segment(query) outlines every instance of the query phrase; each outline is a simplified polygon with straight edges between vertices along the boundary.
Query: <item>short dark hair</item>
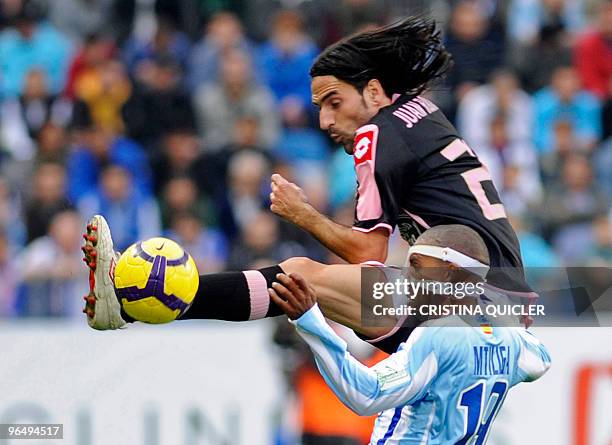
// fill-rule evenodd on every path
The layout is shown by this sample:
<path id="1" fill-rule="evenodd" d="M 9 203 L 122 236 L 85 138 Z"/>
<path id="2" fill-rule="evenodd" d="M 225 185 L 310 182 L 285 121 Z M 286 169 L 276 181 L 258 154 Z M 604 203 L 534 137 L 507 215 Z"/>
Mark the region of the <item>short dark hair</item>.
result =
<path id="1" fill-rule="evenodd" d="M 465 225 L 454 224 L 450 225 L 443 225 L 435 226 L 427 230 L 417 238 L 415 244 L 420 245 L 429 245 L 441 247 L 449 247 L 486 265 L 490 264 L 488 249 L 482 237 L 473 229 Z"/>
<path id="2" fill-rule="evenodd" d="M 441 33 L 437 28 L 433 20 L 420 17 L 409 17 L 400 21 L 375 30 L 362 32 L 344 39 L 328 47 L 318 56 L 310 70 L 310 77 L 331 75 L 354 86 L 361 92 L 369 80 L 378 78 L 388 97 L 395 93 L 419 94 L 429 86 L 431 82 L 445 74 L 452 65 L 452 57 L 443 45 Z"/>

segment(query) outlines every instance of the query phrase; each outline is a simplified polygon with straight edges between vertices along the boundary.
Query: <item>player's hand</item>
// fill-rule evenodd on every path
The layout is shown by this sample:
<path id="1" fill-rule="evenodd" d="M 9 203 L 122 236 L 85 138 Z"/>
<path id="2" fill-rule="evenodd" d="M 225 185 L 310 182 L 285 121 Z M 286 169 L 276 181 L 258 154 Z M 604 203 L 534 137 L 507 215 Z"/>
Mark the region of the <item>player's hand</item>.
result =
<path id="1" fill-rule="evenodd" d="M 302 189 L 295 184 L 288 181 L 279 174 L 273 174 L 271 178 L 270 210 L 283 218 L 295 224 L 300 225 L 300 221 L 303 221 L 307 216 L 309 208 L 308 200 Z"/>
<path id="2" fill-rule="evenodd" d="M 286 274 L 281 273 L 276 275 L 277 281 L 272 284 L 272 288 L 268 289 L 269 294 L 273 302 L 277 304 L 288 316 L 292 320 L 298 319 L 315 305 L 316 301 L 314 290 L 306 281 L 303 277 L 296 273 Z"/>

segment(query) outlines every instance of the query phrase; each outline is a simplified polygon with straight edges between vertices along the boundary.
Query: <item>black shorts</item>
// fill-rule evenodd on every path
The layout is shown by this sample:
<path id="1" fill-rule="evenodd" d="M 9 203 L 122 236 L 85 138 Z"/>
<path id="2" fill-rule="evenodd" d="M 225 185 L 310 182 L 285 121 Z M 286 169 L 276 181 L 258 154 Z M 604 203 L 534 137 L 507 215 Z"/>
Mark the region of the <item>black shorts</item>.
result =
<path id="1" fill-rule="evenodd" d="M 371 339 L 359 333 L 355 332 L 356 335 L 361 339 L 371 344 L 386 353 L 391 354 L 395 353 L 399 347 L 401 343 L 404 343 L 415 328 L 415 327 L 400 326 L 395 332 L 387 337 L 385 337 L 378 339 Z"/>
<path id="2" fill-rule="evenodd" d="M 391 328 L 396 332 L 383 336 L 376 339 L 372 339 L 357 332 L 354 333 L 361 339 L 371 344 L 386 353 L 391 354 L 397 351 L 401 343 L 407 341 L 408 337 L 420 322 L 415 317 L 407 317 L 398 323 L 399 327 Z M 377 261 L 362 263 L 363 265 L 378 267 L 383 275 L 383 279 L 391 283 L 396 279 L 400 279 L 405 277 L 405 269 L 393 266 L 387 266 L 378 262 Z"/>

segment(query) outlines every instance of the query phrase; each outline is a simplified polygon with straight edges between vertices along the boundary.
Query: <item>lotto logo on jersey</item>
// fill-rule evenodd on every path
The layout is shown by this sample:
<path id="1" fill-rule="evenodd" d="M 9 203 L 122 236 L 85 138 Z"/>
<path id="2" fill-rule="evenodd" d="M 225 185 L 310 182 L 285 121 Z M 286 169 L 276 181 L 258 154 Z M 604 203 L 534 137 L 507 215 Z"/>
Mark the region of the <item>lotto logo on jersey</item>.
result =
<path id="1" fill-rule="evenodd" d="M 356 166 L 369 160 L 372 160 L 378 134 L 378 127 L 375 125 L 366 125 L 358 130 L 354 142 L 354 151 L 353 153 Z"/>

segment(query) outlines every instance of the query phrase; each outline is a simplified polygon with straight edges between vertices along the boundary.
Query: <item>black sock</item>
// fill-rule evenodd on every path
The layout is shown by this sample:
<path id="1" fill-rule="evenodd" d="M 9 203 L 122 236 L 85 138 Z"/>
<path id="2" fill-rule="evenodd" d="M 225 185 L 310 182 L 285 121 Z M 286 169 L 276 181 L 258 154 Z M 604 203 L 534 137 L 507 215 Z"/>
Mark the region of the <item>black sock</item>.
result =
<path id="1" fill-rule="evenodd" d="M 200 276 L 199 288 L 191 306 L 180 319 L 216 319 L 230 321 L 244 321 L 277 316 L 284 313 L 270 300 L 267 290 L 275 280 L 276 275 L 283 272 L 282 268 L 277 265 L 261 269 L 239 272 L 227 272 Z"/>

